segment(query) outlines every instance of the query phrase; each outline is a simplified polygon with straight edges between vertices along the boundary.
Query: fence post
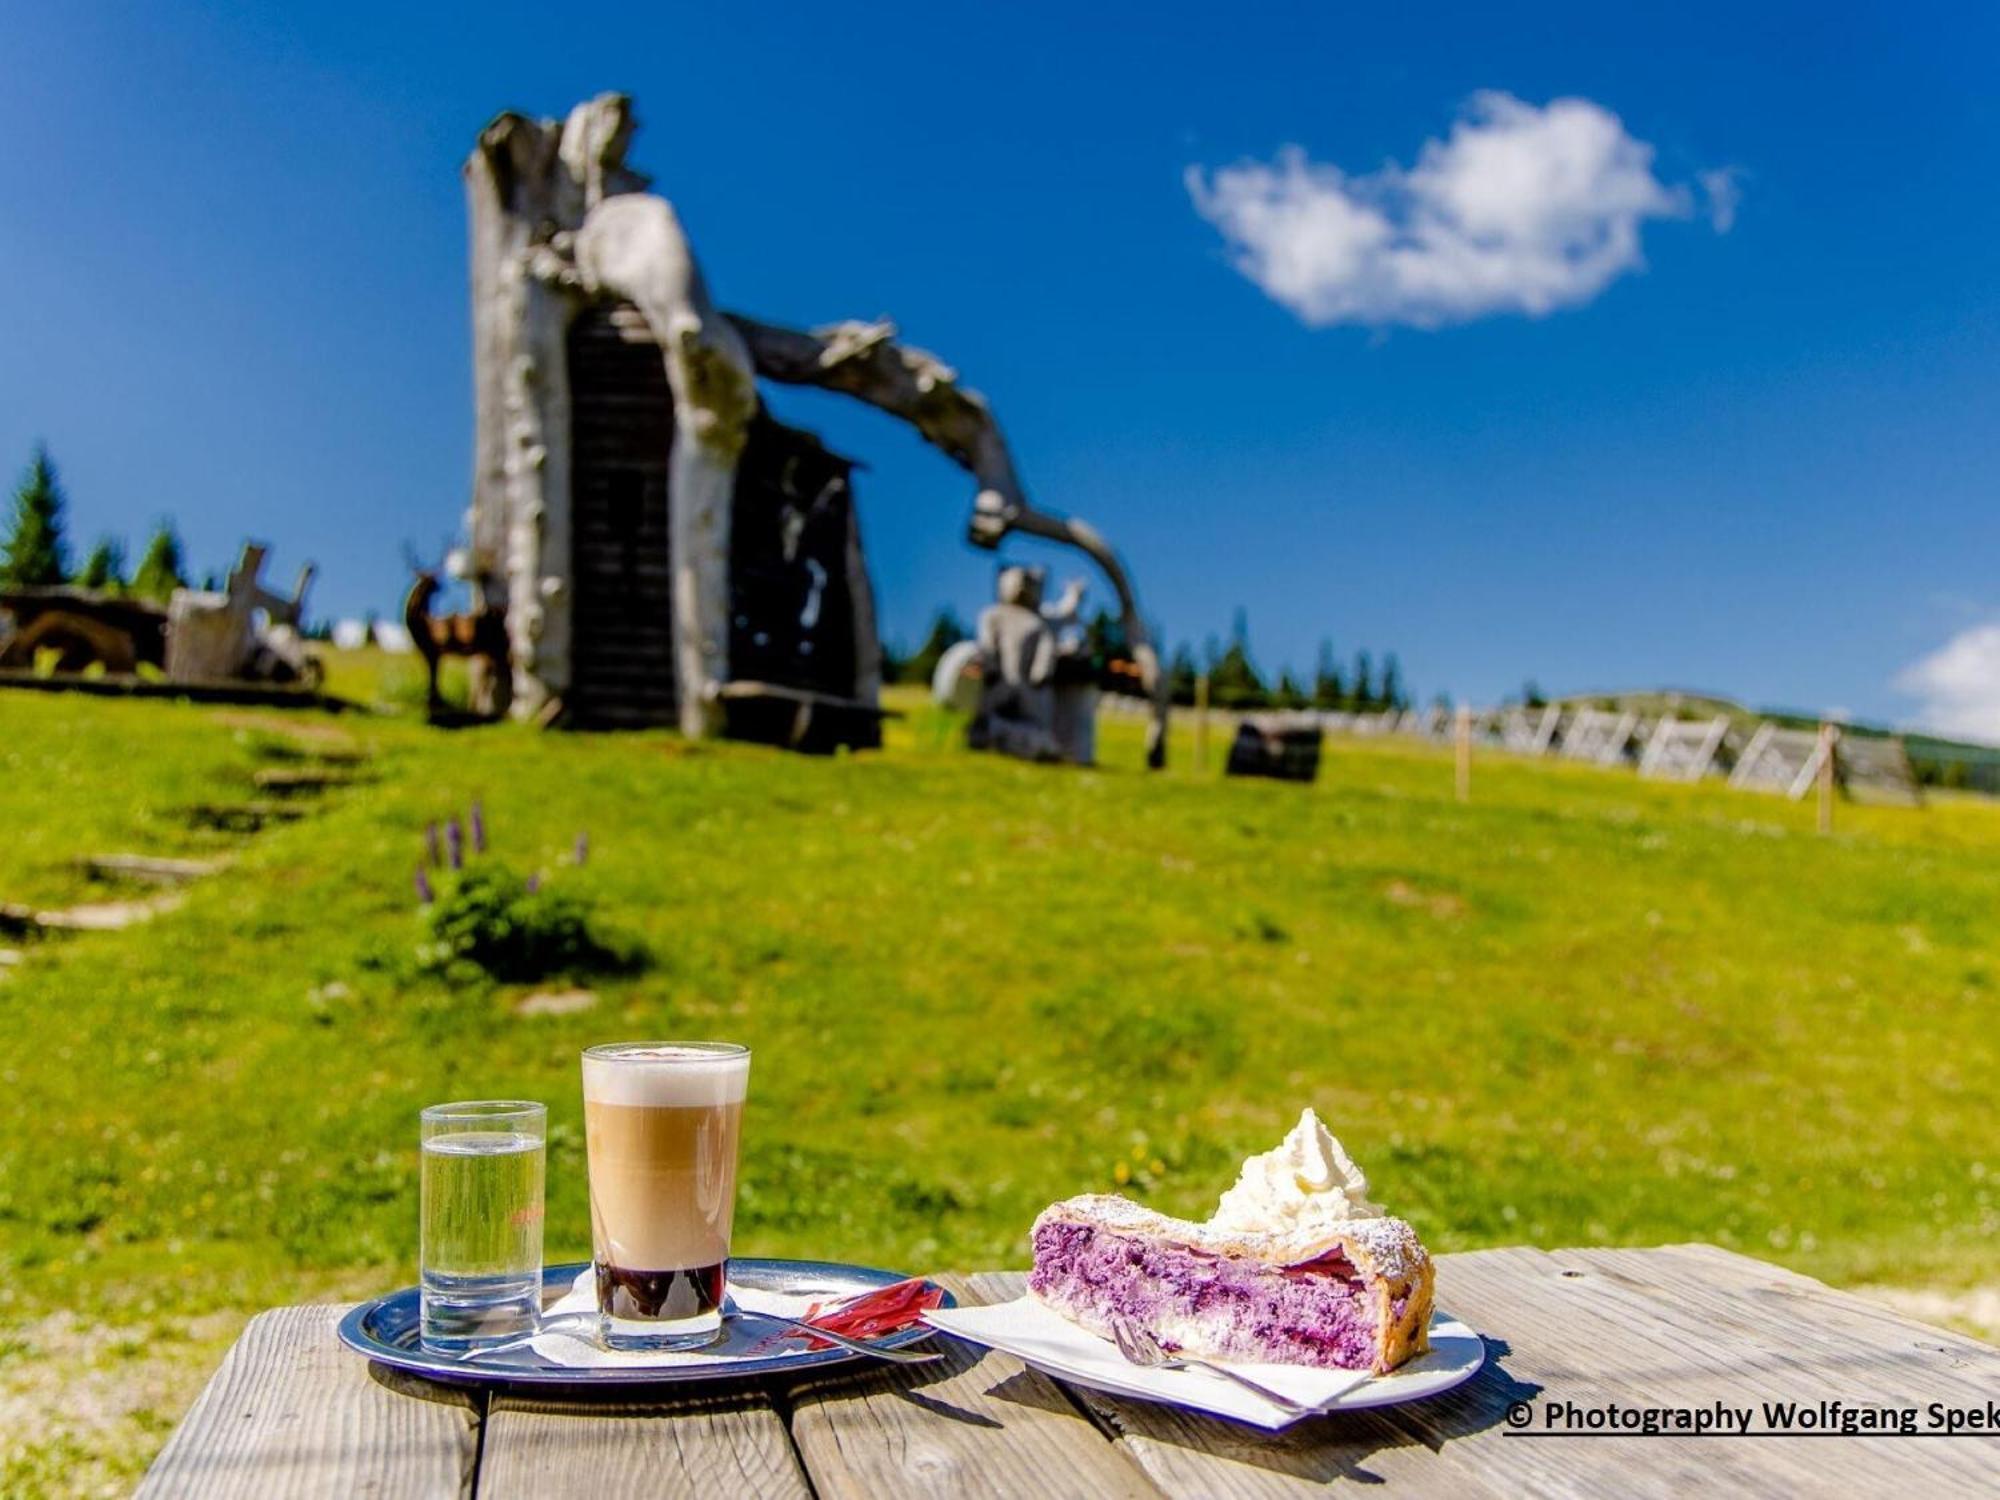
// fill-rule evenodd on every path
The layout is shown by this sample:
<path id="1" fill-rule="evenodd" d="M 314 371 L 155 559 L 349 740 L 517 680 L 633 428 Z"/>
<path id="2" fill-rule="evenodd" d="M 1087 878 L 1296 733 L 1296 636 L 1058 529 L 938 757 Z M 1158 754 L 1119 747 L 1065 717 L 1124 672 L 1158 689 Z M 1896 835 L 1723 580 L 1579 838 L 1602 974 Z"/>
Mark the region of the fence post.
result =
<path id="1" fill-rule="evenodd" d="M 1471 775 L 1471 711 L 1469 706 L 1461 705 L 1455 710 L 1454 735 L 1456 758 L 1456 798 L 1461 803 L 1469 802 Z"/>
<path id="2" fill-rule="evenodd" d="M 1830 834 L 1833 828 L 1833 802 L 1835 782 L 1834 758 L 1838 732 L 1833 724 L 1822 722 L 1819 733 L 1819 762 L 1817 778 L 1817 820 L 1818 832 L 1823 835 Z"/>
<path id="3" fill-rule="evenodd" d="M 1195 701 L 1194 756 L 1197 773 L 1205 772 L 1207 764 L 1209 677 L 1207 673 L 1198 673 L 1195 682 Z"/>

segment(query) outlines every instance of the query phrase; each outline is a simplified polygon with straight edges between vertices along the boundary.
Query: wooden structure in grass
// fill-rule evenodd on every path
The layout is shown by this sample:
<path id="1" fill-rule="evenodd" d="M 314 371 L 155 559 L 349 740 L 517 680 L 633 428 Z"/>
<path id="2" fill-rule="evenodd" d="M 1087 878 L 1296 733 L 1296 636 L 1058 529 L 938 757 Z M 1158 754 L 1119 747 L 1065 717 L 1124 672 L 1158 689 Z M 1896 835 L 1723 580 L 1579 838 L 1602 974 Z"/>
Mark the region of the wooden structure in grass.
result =
<path id="1" fill-rule="evenodd" d="M 1575 710 L 1563 731 L 1558 753 L 1564 758 L 1598 765 L 1615 765 L 1624 759 L 1639 722 L 1637 714 L 1630 711 L 1619 712 L 1586 707 Z"/>
<path id="2" fill-rule="evenodd" d="M 1891 802 L 1911 806 L 1922 806 L 1923 797 L 1902 738 L 1840 733 L 1834 743 L 1835 778 L 1841 790 L 1850 798 Z"/>
<path id="3" fill-rule="evenodd" d="M 1736 788 L 1779 792 L 1793 800 L 1802 799 L 1812 788 L 1828 751 L 1828 740 L 1821 730 L 1786 728 L 1766 722 L 1759 725 L 1730 773 L 1729 785 Z"/>
<path id="4" fill-rule="evenodd" d="M 304 600 L 316 570 L 310 562 L 301 570 L 290 595 L 267 588 L 260 577 L 269 547 L 251 540 L 220 590 L 176 588 L 167 605 L 114 592 L 68 586 L 0 592 L 0 671 L 34 671 L 45 666 L 51 680 L 63 685 L 93 681 L 137 687 L 141 676 L 192 688 L 261 684 L 318 688 L 323 670 L 301 635 Z"/>
<path id="5" fill-rule="evenodd" d="M 1538 709 L 1526 707 L 1508 709 L 1498 720 L 1497 730 L 1502 748 L 1515 753 L 1537 755 L 1545 753 L 1554 741 L 1562 716 L 1561 705 L 1550 703 Z"/>
<path id="6" fill-rule="evenodd" d="M 1730 726 L 1728 716 L 1718 715 L 1706 720 L 1683 720 L 1668 716 L 1659 720 L 1647 740 L 1639 765 L 1639 774 L 1650 778 L 1689 782 L 1700 781 L 1714 765 Z"/>
<path id="7" fill-rule="evenodd" d="M 1269 713 L 1248 715 L 1239 721 L 1224 772 L 1229 777 L 1258 777 L 1303 782 L 1316 780 L 1322 752 L 1323 730 L 1318 716 L 1311 713 Z"/>
<path id="8" fill-rule="evenodd" d="M 970 474 L 975 486 L 968 538 L 989 550 L 1017 531 L 1079 547 L 1100 564 L 1117 592 L 1125 635 L 1158 711 L 1153 756 L 1163 756 L 1165 714 L 1157 658 L 1128 578 L 1115 554 L 1087 524 L 1033 508 L 989 407 L 934 355 L 898 343 L 890 324 L 845 323 L 805 332 L 717 309 L 675 210 L 624 159 L 635 127 L 628 98 L 610 93 L 577 106 L 563 122 L 503 113 L 483 131 L 465 169 L 471 226 L 476 418 L 475 478 L 464 572 L 478 608 L 504 611 L 508 671 L 475 674 L 474 708 L 581 725 L 676 724 L 691 737 L 727 733 L 810 748 L 878 743 L 881 666 L 872 592 L 851 492 L 853 462 L 769 414 L 757 380 L 817 386 L 869 403 L 905 421 Z"/>

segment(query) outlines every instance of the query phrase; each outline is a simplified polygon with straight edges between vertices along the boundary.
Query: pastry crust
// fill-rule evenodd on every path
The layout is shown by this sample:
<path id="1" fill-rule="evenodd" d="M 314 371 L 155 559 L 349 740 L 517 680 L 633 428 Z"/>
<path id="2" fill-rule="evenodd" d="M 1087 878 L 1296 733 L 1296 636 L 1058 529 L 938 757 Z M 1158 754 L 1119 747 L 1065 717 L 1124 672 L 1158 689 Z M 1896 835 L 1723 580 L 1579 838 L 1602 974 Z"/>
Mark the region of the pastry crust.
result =
<path id="1" fill-rule="evenodd" d="M 1112 1234 L 1183 1246 L 1214 1256 L 1260 1262 L 1274 1268 L 1295 1268 L 1336 1256 L 1346 1259 L 1376 1307 L 1377 1344 L 1374 1370 L 1381 1374 L 1426 1351 L 1433 1299 L 1434 1266 L 1409 1223 L 1388 1217 L 1322 1223 L 1278 1232 L 1237 1232 L 1167 1216 L 1120 1196 L 1093 1193 L 1051 1204 L 1036 1220 L 1035 1230 L 1052 1223 L 1069 1223 Z M 1405 1299 L 1400 1318 L 1394 1312 L 1397 1299 Z"/>

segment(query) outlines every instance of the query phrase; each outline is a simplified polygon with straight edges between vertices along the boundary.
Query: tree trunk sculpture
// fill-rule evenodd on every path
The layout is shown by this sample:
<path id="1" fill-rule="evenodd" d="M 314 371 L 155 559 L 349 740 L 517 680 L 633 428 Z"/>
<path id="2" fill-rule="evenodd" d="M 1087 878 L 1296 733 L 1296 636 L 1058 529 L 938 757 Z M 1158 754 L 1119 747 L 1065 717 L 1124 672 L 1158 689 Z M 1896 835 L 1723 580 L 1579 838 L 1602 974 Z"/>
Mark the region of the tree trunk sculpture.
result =
<path id="1" fill-rule="evenodd" d="M 737 466 L 758 404 L 754 376 L 842 392 L 898 416 L 972 474 L 979 486 L 968 531 L 974 544 L 991 549 L 1014 530 L 1079 547 L 1099 563 L 1118 594 L 1128 644 L 1156 706 L 1148 763 L 1164 763 L 1164 680 L 1131 584 L 1117 556 L 1090 525 L 1031 507 L 988 404 L 936 356 L 896 343 L 891 325 L 848 323 L 807 333 L 716 310 L 674 209 L 623 161 L 634 127 L 629 98 L 608 93 L 578 106 L 561 122 L 504 114 L 486 128 L 465 170 L 472 231 L 475 387 L 479 414 L 470 536 L 474 578 L 485 604 L 505 606 L 515 712 L 529 717 L 558 711 L 571 682 L 571 416 L 563 340 L 578 310 L 595 300 L 618 299 L 638 307 L 660 348 L 673 404 L 675 439 L 668 454 L 674 645 L 680 723 L 693 736 L 720 728 L 719 690 L 728 682 L 730 531 Z M 873 632 L 864 588 L 856 596 Z M 860 675 L 873 679 L 864 649 Z"/>

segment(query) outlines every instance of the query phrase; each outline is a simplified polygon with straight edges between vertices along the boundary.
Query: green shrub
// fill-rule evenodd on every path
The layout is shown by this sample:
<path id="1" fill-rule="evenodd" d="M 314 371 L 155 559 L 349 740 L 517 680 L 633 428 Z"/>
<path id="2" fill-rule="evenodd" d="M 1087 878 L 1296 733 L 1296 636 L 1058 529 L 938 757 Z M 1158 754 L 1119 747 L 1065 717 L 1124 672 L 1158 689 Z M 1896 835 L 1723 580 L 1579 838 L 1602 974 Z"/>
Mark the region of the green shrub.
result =
<path id="1" fill-rule="evenodd" d="M 568 889 L 539 885 L 499 861 L 487 859 L 469 865 L 462 872 L 444 878 L 436 899 L 422 907 L 428 940 L 420 953 L 425 966 L 449 973 L 467 964 L 500 982 L 535 982 L 553 977 L 632 969 L 638 965 L 638 954 L 632 947 L 605 939 L 593 930 L 587 903 Z"/>

